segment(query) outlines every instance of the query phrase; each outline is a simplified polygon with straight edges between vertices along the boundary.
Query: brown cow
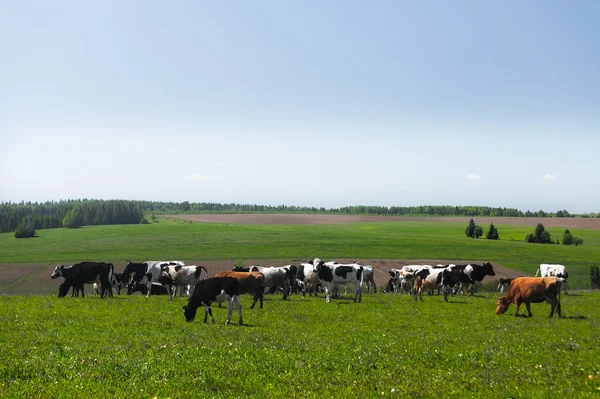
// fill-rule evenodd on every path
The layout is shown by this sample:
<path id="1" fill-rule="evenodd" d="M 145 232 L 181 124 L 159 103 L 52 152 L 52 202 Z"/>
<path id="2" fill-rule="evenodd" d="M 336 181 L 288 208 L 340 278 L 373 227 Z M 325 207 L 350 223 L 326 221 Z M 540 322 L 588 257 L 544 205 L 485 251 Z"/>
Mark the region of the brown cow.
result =
<path id="1" fill-rule="evenodd" d="M 540 303 L 545 301 L 551 304 L 551 312 L 549 317 L 552 317 L 556 309 L 559 318 L 561 316 L 561 310 L 559 293 L 561 288 L 561 280 L 555 277 L 546 277 L 542 278 L 534 277 L 520 277 L 513 280 L 510 284 L 508 292 L 502 297 L 498 298 L 496 312 L 496 314 L 502 314 L 506 312 L 511 303 L 515 303 L 516 307 L 515 316 L 518 316 L 519 307 L 524 302 L 528 312 L 528 317 L 532 317 L 530 303 Z"/>
<path id="2" fill-rule="evenodd" d="M 215 277 L 231 277 L 236 278 L 239 282 L 239 294 L 241 295 L 249 292 L 253 297 L 254 301 L 250 308 L 253 309 L 259 299 L 260 301 L 260 308 L 263 308 L 263 300 L 264 282 L 265 278 L 263 274 L 258 272 L 242 272 L 224 271 L 216 274 Z"/>

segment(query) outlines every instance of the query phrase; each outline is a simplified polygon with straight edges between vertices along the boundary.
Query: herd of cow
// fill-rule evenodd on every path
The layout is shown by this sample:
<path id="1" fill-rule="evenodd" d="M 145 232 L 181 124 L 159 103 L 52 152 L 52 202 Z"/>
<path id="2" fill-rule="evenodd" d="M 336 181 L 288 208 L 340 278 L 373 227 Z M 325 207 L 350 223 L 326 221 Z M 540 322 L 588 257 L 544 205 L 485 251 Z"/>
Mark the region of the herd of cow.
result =
<path id="1" fill-rule="evenodd" d="M 115 273 L 113 264 L 101 262 L 83 262 L 67 267 L 57 264 L 51 276 L 52 280 L 63 276 L 64 280 L 59 286 L 59 297 L 64 297 L 72 287 L 72 296 L 84 295 L 84 284 L 93 284 L 95 293 L 112 297 L 114 291 L 119 294 L 124 285 L 129 295 L 139 291 L 148 296 L 160 294 L 168 295 L 170 300 L 176 294 L 189 296 L 188 304 L 183 309 L 186 321 L 193 321 L 198 307 L 203 306 L 205 311 L 204 323 L 209 315 L 214 323 L 210 304 L 226 302 L 228 308 L 227 325 L 231 319 L 234 302 L 239 315 L 239 324 L 243 323 L 241 306 L 239 296 L 247 293 L 253 296 L 252 309 L 259 300 L 262 309 L 264 292 L 282 291 L 284 301 L 290 293 L 316 295 L 320 289 L 324 289 L 326 302 L 338 295 L 340 287 L 354 286 L 354 302 L 362 302 L 362 285 L 376 292 L 373 267 L 356 263 L 344 264 L 323 261 L 316 258 L 305 263 L 275 267 L 252 266 L 248 268 L 234 267 L 233 271 L 219 272 L 213 277 L 208 277 L 208 271 L 202 266 L 187 266 L 181 261 L 149 261 L 140 263 L 128 262 L 122 273 Z M 384 292 L 406 292 L 421 300 L 424 289 L 431 295 L 435 290 L 443 292 L 445 300 L 459 291 L 474 293 L 474 284 L 483 280 L 484 276 L 495 276 L 492 263 L 474 264 L 458 265 L 411 265 L 389 271 L 390 278 Z M 559 318 L 561 314 L 559 293 L 561 289 L 566 289 L 567 271 L 563 265 L 541 264 L 536 275 L 541 272 L 541 277 L 523 277 L 512 279 L 500 279 L 499 289 L 503 292 L 508 287 L 507 293 L 498 299 L 496 313 L 505 313 L 511 303 L 515 303 L 517 316 L 520 304 L 525 303 L 530 317 L 530 303 L 546 301 L 552 305 L 550 317 L 557 311 Z"/>

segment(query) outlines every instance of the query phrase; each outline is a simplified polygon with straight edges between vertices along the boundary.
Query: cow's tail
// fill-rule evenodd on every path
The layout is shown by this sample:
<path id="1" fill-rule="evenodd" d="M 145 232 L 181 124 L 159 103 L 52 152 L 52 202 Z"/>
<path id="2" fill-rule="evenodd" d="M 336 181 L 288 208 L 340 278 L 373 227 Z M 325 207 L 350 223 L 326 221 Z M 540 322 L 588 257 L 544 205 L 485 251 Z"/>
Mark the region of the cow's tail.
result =
<path id="1" fill-rule="evenodd" d="M 201 270 L 205 270 L 203 271 L 207 274 L 206 275 L 208 279 L 208 273 L 207 269 L 203 266 L 198 266 L 197 269 L 199 269 L 200 272 L 199 272 L 197 277 L 196 280 L 200 280 L 201 274 Z"/>
<path id="2" fill-rule="evenodd" d="M 536 278 L 540 272 L 540 268 L 538 266 L 538 270 L 537 268 L 535 276 Z"/>
<path id="3" fill-rule="evenodd" d="M 109 267 L 108 280 L 111 285 L 112 285 L 114 273 L 114 265 L 111 263 L 109 263 Z"/>

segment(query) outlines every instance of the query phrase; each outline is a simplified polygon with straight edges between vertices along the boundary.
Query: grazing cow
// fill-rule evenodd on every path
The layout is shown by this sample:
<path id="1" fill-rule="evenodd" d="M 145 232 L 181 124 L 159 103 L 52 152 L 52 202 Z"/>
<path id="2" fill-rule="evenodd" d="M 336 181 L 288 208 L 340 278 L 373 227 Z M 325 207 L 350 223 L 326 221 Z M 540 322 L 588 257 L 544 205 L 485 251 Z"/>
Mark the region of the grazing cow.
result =
<path id="1" fill-rule="evenodd" d="M 536 277 L 540 272 L 540 277 L 556 277 L 560 279 L 562 283 L 562 287 L 567 295 L 567 285 L 568 273 L 564 265 L 556 264 L 541 264 L 535 274 Z"/>
<path id="2" fill-rule="evenodd" d="M 184 316 L 187 322 L 191 322 L 194 320 L 198 307 L 203 306 L 205 310 L 204 324 L 207 322 L 207 317 L 209 314 L 214 325 L 214 320 L 210 306 L 212 302 L 224 300 L 227 304 L 228 310 L 228 315 L 225 324 L 229 324 L 232 316 L 233 308 L 232 302 L 235 302 L 239 317 L 239 324 L 243 325 L 241 304 L 239 298 L 239 283 L 238 279 L 231 277 L 214 277 L 202 280 L 197 283 L 192 294 L 189 299 L 187 306 L 183 307 Z"/>
<path id="3" fill-rule="evenodd" d="M 60 277 L 64 277 L 64 282 L 60 284 L 58 297 L 63 298 L 72 286 L 74 291 L 80 290 L 83 298 L 84 296 L 84 284 L 90 282 L 94 281 L 99 278 L 101 283 L 102 290 L 101 297 L 107 295 L 113 297 L 111 282 L 113 278 L 114 268 L 113 264 L 101 262 L 82 262 L 66 268 L 63 265 L 57 266 L 51 276 L 54 279 Z"/>
<path id="4" fill-rule="evenodd" d="M 522 303 L 525 303 L 528 314 L 528 317 L 532 317 L 530 303 L 540 303 L 545 301 L 551 304 L 551 312 L 549 317 L 552 317 L 556 309 L 559 318 L 561 317 L 560 292 L 562 281 L 556 277 L 520 277 L 513 280 L 510 284 L 508 292 L 502 297 L 498 298 L 496 312 L 498 315 L 506 312 L 510 304 L 514 303 L 516 306 L 515 316 L 518 316 L 519 308 Z"/>
<path id="5" fill-rule="evenodd" d="M 164 285 L 174 286 L 176 292 L 178 287 L 181 296 L 185 290 L 193 291 L 195 284 L 200 280 L 202 273 L 202 269 L 208 275 L 206 268 L 202 266 L 193 266 L 169 265 L 162 268 L 161 274 L 159 280 L 165 281 Z M 172 296 L 169 294 L 169 300 L 172 300 Z M 169 289 L 169 293 L 173 290 Z"/>
<path id="6" fill-rule="evenodd" d="M 501 292 L 499 293 L 504 293 L 504 292 L 510 285 L 510 283 L 515 279 L 513 278 L 501 278 L 499 279 L 498 290 Z"/>
<path id="7" fill-rule="evenodd" d="M 401 276 L 401 270 L 399 269 L 392 269 L 389 271 L 390 277 L 384 291 L 385 292 L 393 292 L 397 293 L 400 282 Z"/>
<path id="8" fill-rule="evenodd" d="M 366 285 L 368 294 L 370 291 L 370 287 L 372 286 L 374 290 L 374 293 L 377 293 L 377 288 L 374 279 L 374 270 L 373 266 L 367 265 L 363 265 L 363 283 Z"/>
<path id="9" fill-rule="evenodd" d="M 229 277 L 236 278 L 239 282 L 239 296 L 248 293 L 253 296 L 254 300 L 250 308 L 253 309 L 257 302 L 260 301 L 260 308 L 263 308 L 263 294 L 265 277 L 262 273 L 256 272 L 220 272 L 215 275 L 215 277 Z"/>
<path id="10" fill-rule="evenodd" d="M 174 266 L 179 265 L 184 266 L 184 263 L 179 261 L 145 261 L 147 262 L 140 263 L 128 262 L 122 274 L 125 276 L 131 276 L 130 286 L 135 282 L 141 282 L 147 285 L 147 297 L 151 296 L 151 283 L 159 280 L 162 270 L 168 266 Z"/>
<path id="11" fill-rule="evenodd" d="M 234 267 L 233 271 L 244 272 L 259 272 L 263 274 L 265 279 L 264 282 L 264 287 L 273 288 L 283 288 L 283 300 L 286 300 L 290 291 L 289 278 L 291 271 L 288 266 L 272 267 L 254 266 L 247 268 Z"/>
<path id="12" fill-rule="evenodd" d="M 147 295 L 147 285 L 140 282 L 136 282 L 129 286 L 128 285 L 127 295 L 131 295 L 136 292 L 140 291 L 143 295 Z M 151 287 L 152 295 L 169 295 L 170 289 L 167 287 L 159 283 L 152 283 Z"/>
<path id="13" fill-rule="evenodd" d="M 335 264 L 319 264 L 315 269 L 322 284 L 325 288 L 326 294 L 326 301 L 328 304 L 331 300 L 331 294 L 341 285 L 345 285 L 348 283 L 352 283 L 355 288 L 355 293 L 354 302 L 362 302 L 362 294 L 363 270 L 362 266 L 353 265 Z"/>
<path id="14" fill-rule="evenodd" d="M 111 283 L 114 293 L 120 295 L 122 287 L 127 284 L 130 276 L 125 277 L 120 273 L 113 273 L 113 278 Z M 101 293 L 101 287 L 98 279 L 93 284 L 93 291 L 96 295 Z"/>

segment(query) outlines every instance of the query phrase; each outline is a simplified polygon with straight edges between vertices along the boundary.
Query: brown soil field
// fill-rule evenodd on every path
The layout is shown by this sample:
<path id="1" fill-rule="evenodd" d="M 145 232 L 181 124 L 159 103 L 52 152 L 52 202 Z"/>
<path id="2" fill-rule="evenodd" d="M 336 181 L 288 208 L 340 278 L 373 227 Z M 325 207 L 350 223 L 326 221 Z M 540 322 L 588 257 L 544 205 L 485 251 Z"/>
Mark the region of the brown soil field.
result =
<path id="1" fill-rule="evenodd" d="M 64 280 L 61 278 L 53 280 L 49 277 L 54 269 L 54 265 L 0 265 L 0 274 L 2 278 L 0 282 L 0 295 L 15 295 L 48 294 L 53 295 L 58 293 L 58 286 Z M 386 285 L 389 278 L 389 270 L 411 264 L 427 264 L 434 265 L 439 264 L 460 263 L 452 260 L 402 260 L 380 259 L 336 259 L 339 263 L 344 263 L 356 261 L 363 265 L 373 265 L 375 273 L 375 281 L 378 288 Z M 236 261 L 205 261 L 183 260 L 188 265 L 203 265 L 211 276 L 221 271 L 230 271 L 233 267 Z M 488 276 L 483 282 L 526 275 L 494 263 L 495 277 Z M 299 260 L 273 260 L 269 261 L 263 260 L 258 261 L 252 260 L 244 261 L 244 266 L 256 265 L 269 266 L 279 266 L 289 264 L 300 264 Z M 116 271 L 121 271 L 125 268 L 124 264 L 115 264 Z M 461 264 L 468 263 L 482 264 L 484 261 L 460 261 Z M 91 294 L 91 286 L 86 285 L 85 292 Z"/>
<path id="2" fill-rule="evenodd" d="M 170 218 L 210 223 L 255 224 L 321 224 L 391 222 L 419 221 L 424 222 L 457 222 L 468 223 L 471 217 L 418 217 L 384 216 L 338 215 L 303 214 L 198 214 L 196 215 L 165 215 L 165 217 Z M 546 227 L 559 226 L 576 229 L 600 230 L 600 218 L 533 218 L 501 217 L 483 217 L 475 216 L 474 218 L 480 226 L 488 223 L 530 226 L 535 226 L 540 222 Z"/>

